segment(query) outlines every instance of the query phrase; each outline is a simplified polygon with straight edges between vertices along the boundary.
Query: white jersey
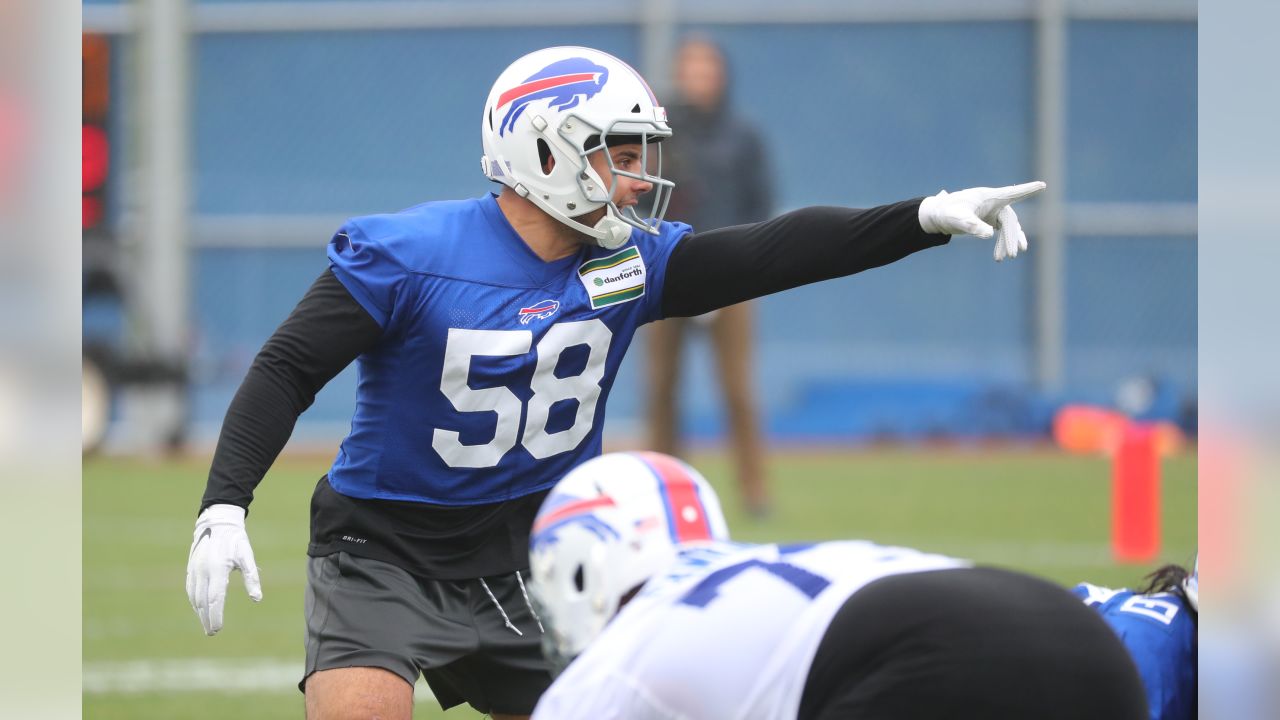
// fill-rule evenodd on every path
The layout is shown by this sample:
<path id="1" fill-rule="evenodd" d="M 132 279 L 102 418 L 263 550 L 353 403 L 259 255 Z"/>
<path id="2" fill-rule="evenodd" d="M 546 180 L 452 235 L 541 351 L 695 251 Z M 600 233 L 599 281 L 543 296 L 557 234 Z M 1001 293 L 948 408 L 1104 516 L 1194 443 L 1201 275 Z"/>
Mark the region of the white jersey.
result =
<path id="1" fill-rule="evenodd" d="M 903 548 L 881 546 L 869 542 L 851 541 L 792 546 L 723 544 L 684 550 L 670 574 L 652 579 L 544 694 L 534 712 L 534 720 L 608 719 L 763 720 L 795 720 L 810 666 L 829 623 L 848 597 L 872 581 L 891 575 L 967 566 L 968 562 Z"/>

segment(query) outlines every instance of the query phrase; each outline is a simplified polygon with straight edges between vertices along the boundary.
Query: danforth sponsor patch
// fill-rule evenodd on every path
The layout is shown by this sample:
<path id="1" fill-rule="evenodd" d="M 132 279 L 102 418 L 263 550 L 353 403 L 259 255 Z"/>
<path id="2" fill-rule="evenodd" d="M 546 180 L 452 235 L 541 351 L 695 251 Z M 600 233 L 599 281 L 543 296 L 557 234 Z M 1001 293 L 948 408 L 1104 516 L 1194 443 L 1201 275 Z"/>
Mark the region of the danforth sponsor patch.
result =
<path id="1" fill-rule="evenodd" d="M 634 245 L 609 256 L 588 261 L 579 267 L 578 273 L 594 309 L 632 300 L 643 296 L 645 291 L 645 266 L 639 251 Z"/>

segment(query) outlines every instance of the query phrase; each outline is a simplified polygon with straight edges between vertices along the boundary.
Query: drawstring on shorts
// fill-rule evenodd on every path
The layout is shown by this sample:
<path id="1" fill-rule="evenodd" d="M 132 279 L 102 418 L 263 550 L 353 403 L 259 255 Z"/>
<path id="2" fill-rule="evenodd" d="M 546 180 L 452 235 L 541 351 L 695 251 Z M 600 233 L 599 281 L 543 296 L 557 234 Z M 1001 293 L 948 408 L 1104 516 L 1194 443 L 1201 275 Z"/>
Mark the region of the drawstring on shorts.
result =
<path id="1" fill-rule="evenodd" d="M 523 633 L 513 624 L 505 610 L 490 589 L 483 577 L 479 578 L 479 582 L 491 601 L 500 613 L 506 627 L 522 637 Z"/>
<path id="2" fill-rule="evenodd" d="M 514 625 L 507 613 L 487 584 L 482 576 L 478 580 L 488 597 L 503 619 L 505 626 L 522 638 L 524 634 Z M 545 632 L 539 616 L 533 607 L 521 574 L 518 570 L 515 575 L 527 608 L 534 619 L 540 632 Z"/>
<path id="3" fill-rule="evenodd" d="M 532 605 L 520 572 L 516 571 L 516 577 L 523 597 L 527 607 L 538 626 L 540 633 L 545 633 L 540 618 Z"/>
<path id="4" fill-rule="evenodd" d="M 498 615 L 502 615 L 503 624 L 513 633 L 525 638 L 525 633 L 521 633 L 519 628 L 511 620 L 511 616 L 507 616 L 507 611 L 498 600 L 498 598 L 489 587 L 489 583 L 484 582 L 484 578 L 479 578 L 480 586 L 489 597 L 489 601 L 498 609 Z M 520 570 L 516 570 L 516 584 L 520 585 L 520 595 L 525 598 L 525 603 L 530 615 L 534 616 L 534 623 L 538 623 L 538 633 L 544 633 L 548 631 L 543 628 L 543 619 L 539 618 L 538 611 L 534 610 L 534 604 L 529 599 L 529 592 L 525 587 L 525 578 L 520 574 Z"/>

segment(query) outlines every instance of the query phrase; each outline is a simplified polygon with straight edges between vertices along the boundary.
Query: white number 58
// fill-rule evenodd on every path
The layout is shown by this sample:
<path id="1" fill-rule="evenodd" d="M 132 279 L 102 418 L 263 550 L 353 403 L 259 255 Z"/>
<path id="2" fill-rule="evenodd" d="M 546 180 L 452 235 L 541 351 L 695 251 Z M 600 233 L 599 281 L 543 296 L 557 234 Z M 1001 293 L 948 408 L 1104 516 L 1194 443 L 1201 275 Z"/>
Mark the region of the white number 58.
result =
<path id="1" fill-rule="evenodd" d="M 591 431 L 612 333 L 599 318 L 583 321 L 559 323 L 551 327 L 536 347 L 537 363 L 531 384 L 533 394 L 529 401 L 521 444 L 535 458 L 544 459 L 576 447 Z M 514 356 L 529 353 L 532 342 L 532 332 L 528 330 L 483 330 L 449 329 L 441 380 L 441 390 L 459 412 L 494 412 L 498 416 L 493 439 L 486 444 L 462 445 L 457 431 L 436 428 L 431 445 L 449 467 L 494 467 L 516 444 L 523 407 L 518 397 L 508 387 L 470 388 L 468 381 L 472 356 Z M 563 350 L 578 345 L 587 345 L 589 353 L 585 368 L 576 376 L 556 378 L 555 369 Z M 560 431 L 548 432 L 546 426 L 552 405 L 557 401 L 575 399 L 578 404 L 573 425 Z"/>

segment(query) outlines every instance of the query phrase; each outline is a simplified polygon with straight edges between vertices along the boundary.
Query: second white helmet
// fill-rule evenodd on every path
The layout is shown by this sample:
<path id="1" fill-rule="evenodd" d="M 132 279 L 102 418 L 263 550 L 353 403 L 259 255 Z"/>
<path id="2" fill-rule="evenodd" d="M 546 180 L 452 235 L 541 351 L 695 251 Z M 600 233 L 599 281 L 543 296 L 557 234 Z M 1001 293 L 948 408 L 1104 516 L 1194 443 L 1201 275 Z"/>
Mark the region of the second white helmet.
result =
<path id="1" fill-rule="evenodd" d="M 530 543 L 531 593 L 545 628 L 543 639 L 544 653 L 558 670 L 581 653 L 613 617 L 627 596 L 675 562 L 677 547 L 691 543 L 729 540 L 727 525 L 714 490 L 697 471 L 673 457 L 657 453 L 610 453 L 588 461 L 567 474 L 546 497 L 534 522 Z"/>
<path id="2" fill-rule="evenodd" d="M 632 227 L 656 235 L 674 184 L 661 177 L 661 148 L 653 143 L 671 135 L 665 111 L 641 76 L 627 64 L 604 52 L 582 47 L 555 47 L 536 51 L 515 61 L 500 75 L 490 91 L 482 116 L 483 170 L 488 179 L 505 184 L 557 220 L 589 236 L 606 249 L 620 247 L 629 239 Z M 638 143 L 643 150 L 638 171 L 623 171 L 610 163 L 612 173 L 653 184 L 652 204 L 642 216 L 634 207 L 619 208 L 613 200 L 616 178 L 603 178 L 592 168 L 587 156 L 620 140 Z M 605 216 L 589 226 L 580 217 L 603 207 Z M 649 174 L 650 154 L 655 155 L 654 174 Z M 545 157 L 554 158 L 554 165 L 546 172 Z"/>

